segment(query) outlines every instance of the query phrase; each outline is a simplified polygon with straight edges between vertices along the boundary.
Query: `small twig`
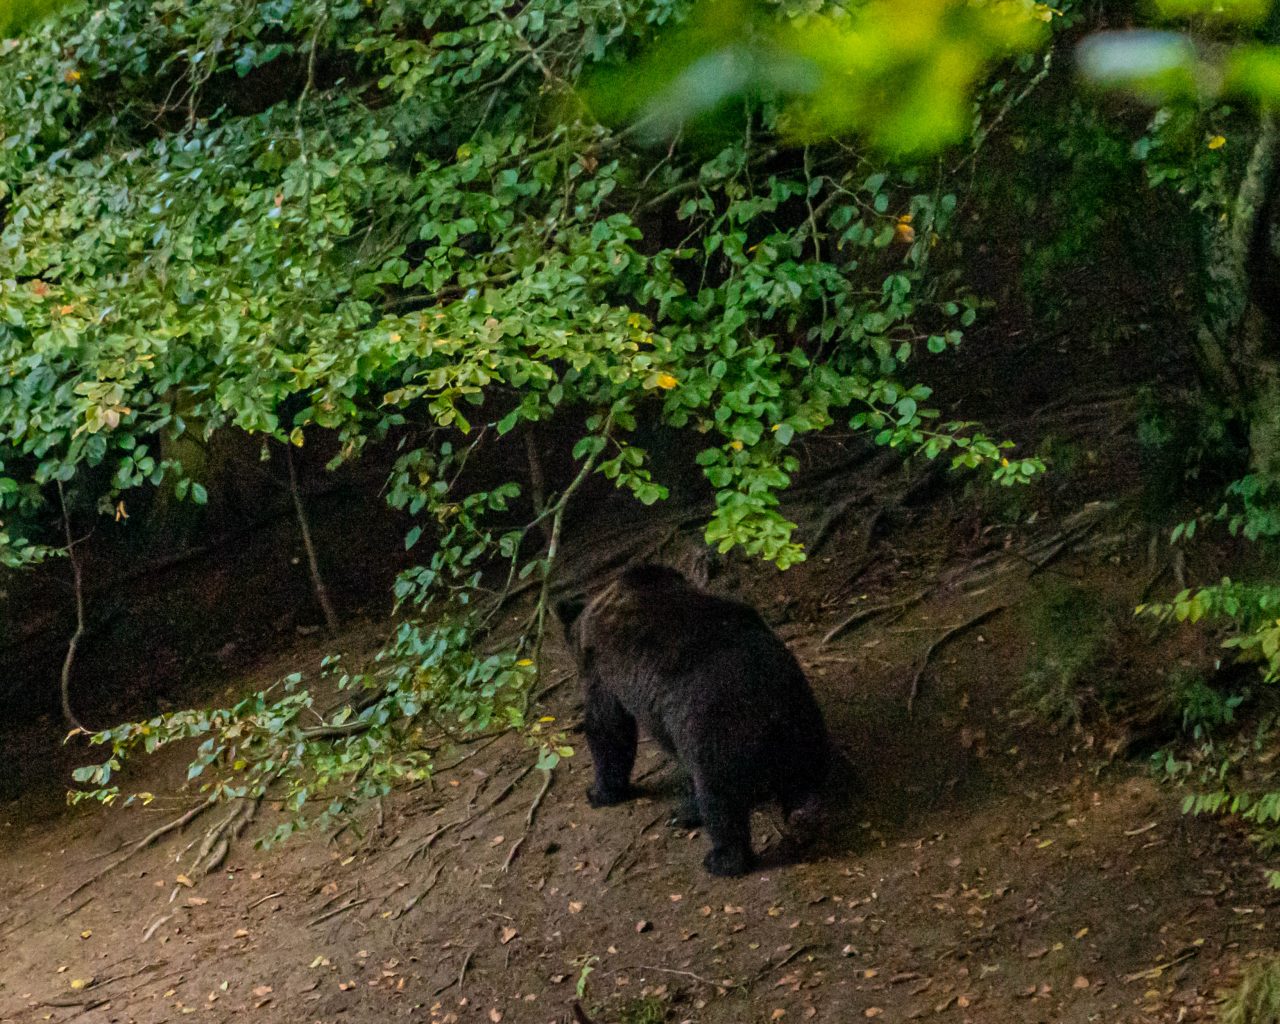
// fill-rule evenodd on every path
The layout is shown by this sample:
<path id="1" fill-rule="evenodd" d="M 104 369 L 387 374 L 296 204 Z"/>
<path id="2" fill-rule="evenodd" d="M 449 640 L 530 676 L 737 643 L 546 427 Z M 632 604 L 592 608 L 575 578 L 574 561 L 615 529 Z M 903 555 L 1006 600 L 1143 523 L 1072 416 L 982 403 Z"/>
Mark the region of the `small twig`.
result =
<path id="1" fill-rule="evenodd" d="M 867 608 L 861 608 L 829 630 L 819 643 L 819 647 L 824 646 L 854 626 L 866 620 L 888 611 L 905 610 L 922 601 L 931 593 L 931 589 L 925 589 L 899 601 L 891 602 Z"/>
<path id="2" fill-rule="evenodd" d="M 545 778 L 542 786 L 531 804 L 525 819 L 525 828 L 522 834 L 511 847 L 500 869 L 504 873 L 508 871 L 514 859 L 530 833 L 538 810 L 549 790 L 555 774 L 550 770 L 546 770 L 544 774 Z"/>
<path id="3" fill-rule="evenodd" d="M 653 965 L 641 965 L 638 970 L 656 971 L 692 979 L 700 983 L 717 989 L 726 988 L 737 988 L 741 986 L 731 985 L 726 985 L 721 982 L 715 981 L 689 971 L 674 969 Z"/>
<path id="4" fill-rule="evenodd" d="M 1167 970 L 1196 956 L 1200 950 L 1193 947 L 1183 951 L 1167 962 L 1158 964 L 1150 968 L 1123 976 L 1123 980 L 1128 983 L 1140 980 L 1152 980 L 1158 978 Z"/>
<path id="5" fill-rule="evenodd" d="M 307 923 L 307 927 L 312 927 L 362 905 L 369 902 L 369 897 L 359 899 L 350 901 L 342 905 L 314 918 Z"/>
<path id="6" fill-rule="evenodd" d="M 770 973 L 780 969 L 794 960 L 798 957 L 812 948 L 811 946 L 806 944 L 797 947 L 776 963 L 768 961 L 744 987 L 751 988 Z"/>
<path id="7" fill-rule="evenodd" d="M 246 912 L 253 909 L 262 904 L 278 897 L 285 895 L 286 891 L 277 891 L 264 896 L 250 904 L 245 908 Z"/>
<path id="8" fill-rule="evenodd" d="M 907 699 L 906 709 L 909 716 L 913 713 L 914 703 L 918 696 L 921 679 L 932 657 L 938 649 L 964 632 L 977 626 L 1005 609 L 1006 605 L 996 605 L 955 626 L 948 629 L 928 646 L 912 679 Z"/>
<path id="9" fill-rule="evenodd" d="M 461 993 L 461 991 L 467 969 L 474 954 L 475 948 L 468 950 L 463 960 L 459 974 L 457 979 L 453 979 L 443 985 L 433 992 L 431 998 L 435 998 L 456 985 Z"/>
<path id="10" fill-rule="evenodd" d="M 665 809 L 656 816 L 640 829 L 624 847 L 620 850 L 604 873 L 602 881 L 607 883 L 623 857 L 634 848 L 639 839 L 651 828 L 669 813 Z"/>
<path id="11" fill-rule="evenodd" d="M 164 924 L 172 919 L 176 915 L 172 913 L 162 916 L 153 921 L 145 930 L 141 939 L 141 943 L 146 943 L 155 933 Z"/>

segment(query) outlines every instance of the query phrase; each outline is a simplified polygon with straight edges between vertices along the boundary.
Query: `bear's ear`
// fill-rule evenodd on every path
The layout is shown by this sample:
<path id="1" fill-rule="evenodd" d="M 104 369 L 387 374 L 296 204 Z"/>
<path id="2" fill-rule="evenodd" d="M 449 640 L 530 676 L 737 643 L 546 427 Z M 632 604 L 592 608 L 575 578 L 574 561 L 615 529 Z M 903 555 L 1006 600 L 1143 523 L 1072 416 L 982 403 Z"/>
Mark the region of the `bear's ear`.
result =
<path id="1" fill-rule="evenodd" d="M 562 599 L 556 602 L 555 611 L 566 632 L 571 628 L 586 606 L 586 598 L 582 595 L 576 595 L 569 598 Z"/>

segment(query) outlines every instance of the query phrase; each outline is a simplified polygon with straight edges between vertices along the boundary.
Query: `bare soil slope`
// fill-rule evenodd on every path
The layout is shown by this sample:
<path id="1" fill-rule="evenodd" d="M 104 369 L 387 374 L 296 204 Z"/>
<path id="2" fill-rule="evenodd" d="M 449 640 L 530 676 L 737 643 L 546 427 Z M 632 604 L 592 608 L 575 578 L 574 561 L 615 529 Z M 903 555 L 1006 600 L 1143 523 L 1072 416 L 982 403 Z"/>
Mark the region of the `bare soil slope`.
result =
<path id="1" fill-rule="evenodd" d="M 706 838 L 666 827 L 671 771 L 652 743 L 643 744 L 638 771 L 652 795 L 620 808 L 592 810 L 583 796 L 591 765 L 584 744 L 548 778 L 532 769 L 530 751 L 514 736 L 461 748 L 430 785 L 392 797 L 335 838 L 309 835 L 267 853 L 240 842 L 217 872 L 187 885 L 195 828 L 141 853 L 70 899 L 64 898 L 122 847 L 190 805 L 170 799 L 143 811 L 69 810 L 30 799 L 0 806 L 0 1021 L 231 1021 L 281 1022 L 485 1021 L 536 1024 L 567 1021 L 579 985 L 587 1012 L 600 1024 L 670 1021 L 727 1024 L 761 1021 L 1160 1022 L 1211 1020 L 1213 1000 L 1247 958 L 1274 947 L 1277 895 L 1264 888 L 1258 857 L 1230 830 L 1180 816 L 1177 795 L 1156 785 L 1142 761 L 1111 758 L 1127 738 L 1098 724 L 1052 733 L 1019 696 L 1033 639 L 1025 615 L 1054 580 L 1082 581 L 1120 610 L 1133 605 L 1150 576 L 1144 539 L 1106 505 L 998 532 L 947 514 L 944 501 L 889 543 L 879 514 L 843 526 L 819 500 L 807 528 L 826 536 L 815 558 L 788 573 L 732 566 L 712 586 L 753 599 L 790 642 L 810 673 L 834 735 L 851 760 L 825 841 L 801 863 L 788 862 L 772 813 L 754 819 L 765 866 L 742 880 L 711 879 L 700 868 Z M 1120 652 L 1099 670 L 1158 689 L 1164 665 Z M 251 683 L 315 665 L 325 645 L 315 641 L 259 667 Z M 152 764 L 144 787 L 170 793 L 183 777 L 177 758 Z M 570 681 L 550 695 L 550 712 L 570 722 L 580 713 Z M 348 646 L 368 650 L 372 634 L 362 629 Z"/>

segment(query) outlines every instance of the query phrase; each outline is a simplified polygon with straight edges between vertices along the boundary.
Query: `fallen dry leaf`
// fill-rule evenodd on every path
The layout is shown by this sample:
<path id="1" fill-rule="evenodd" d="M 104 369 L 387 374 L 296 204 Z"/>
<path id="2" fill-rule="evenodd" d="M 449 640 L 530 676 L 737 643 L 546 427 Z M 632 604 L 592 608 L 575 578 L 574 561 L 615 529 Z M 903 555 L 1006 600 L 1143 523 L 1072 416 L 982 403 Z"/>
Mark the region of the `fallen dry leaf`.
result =
<path id="1" fill-rule="evenodd" d="M 272 986 L 266 985 L 261 985 L 256 987 L 252 990 L 252 994 L 256 997 L 261 998 L 272 993 L 273 989 Z"/>
<path id="2" fill-rule="evenodd" d="M 500 937 L 500 944 L 504 945 L 508 944 L 520 934 L 516 928 L 507 926 L 503 928 Z"/>
<path id="3" fill-rule="evenodd" d="M 1073 983 L 1073 988 L 1078 989 L 1086 989 L 1090 987 L 1090 982 L 1088 978 L 1082 975 L 1076 977 Z"/>
<path id="4" fill-rule="evenodd" d="M 175 879 L 176 884 L 189 888 L 193 887 L 195 883 L 186 874 L 178 874 Z"/>
<path id="5" fill-rule="evenodd" d="M 868 1018 L 874 1018 L 880 1016 L 883 1012 L 882 1008 L 873 1006 L 868 1008 L 864 1011 L 864 1016 Z"/>
<path id="6" fill-rule="evenodd" d="M 499 1024 L 503 1018 L 502 1014 L 498 1009 L 494 1008 L 490 1010 L 488 1015 L 493 1024 Z"/>

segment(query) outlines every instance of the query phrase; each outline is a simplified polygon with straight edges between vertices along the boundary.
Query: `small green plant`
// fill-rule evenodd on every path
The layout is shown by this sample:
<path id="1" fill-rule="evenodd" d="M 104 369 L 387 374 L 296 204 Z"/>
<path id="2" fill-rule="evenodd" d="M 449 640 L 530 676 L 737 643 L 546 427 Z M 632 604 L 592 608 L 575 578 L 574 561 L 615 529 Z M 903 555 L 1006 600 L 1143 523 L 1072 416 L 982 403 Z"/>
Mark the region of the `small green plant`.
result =
<path id="1" fill-rule="evenodd" d="M 1096 667 L 1105 650 L 1112 626 L 1111 619 L 1098 595 L 1082 587 L 1065 583 L 1049 584 L 1042 600 L 1032 603 L 1028 627 L 1034 646 L 1025 677 L 1023 693 L 1039 713 L 1057 724 L 1069 724 L 1080 720 L 1083 701 L 1082 683 Z"/>
<path id="2" fill-rule="evenodd" d="M 1276 1024 L 1280 1019 L 1280 958 L 1272 957 L 1252 964 L 1246 971 L 1239 984 L 1225 996 L 1218 1015 L 1219 1024 Z"/>
<path id="3" fill-rule="evenodd" d="M 669 1002 L 656 996 L 648 996 L 629 1001 L 611 1010 L 614 1019 L 620 1024 L 665 1024 L 669 1019 Z"/>
<path id="4" fill-rule="evenodd" d="M 601 959 L 596 955 L 587 955 L 576 959 L 573 963 L 579 970 L 575 991 L 578 999 L 582 1000 L 585 996 L 588 979 Z"/>
<path id="5" fill-rule="evenodd" d="M 1199 673 L 1179 671 L 1172 674 L 1169 681 L 1169 699 L 1173 710 L 1179 715 L 1182 732 L 1193 741 L 1200 742 L 1209 738 L 1211 734 L 1235 723 L 1235 712 L 1247 697 L 1247 693 L 1225 693 L 1209 685 Z"/>

